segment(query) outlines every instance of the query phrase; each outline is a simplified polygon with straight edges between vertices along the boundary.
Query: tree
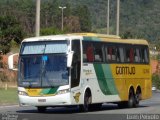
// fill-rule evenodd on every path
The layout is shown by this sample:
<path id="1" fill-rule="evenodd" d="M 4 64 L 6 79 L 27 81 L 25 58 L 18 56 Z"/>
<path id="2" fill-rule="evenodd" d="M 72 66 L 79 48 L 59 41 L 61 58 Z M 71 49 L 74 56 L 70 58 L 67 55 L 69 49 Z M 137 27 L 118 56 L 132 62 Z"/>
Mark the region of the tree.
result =
<path id="1" fill-rule="evenodd" d="M 126 39 L 133 38 L 133 33 L 132 35 L 131 31 L 126 31 L 125 33 L 121 35 L 121 38 Z"/>
<path id="2" fill-rule="evenodd" d="M 160 76 L 157 74 L 153 74 L 152 77 L 152 84 L 158 89 L 160 89 Z"/>
<path id="3" fill-rule="evenodd" d="M 81 6 L 78 6 L 74 11 L 74 15 L 79 17 L 80 23 L 80 27 L 82 32 L 90 32 L 92 28 L 91 19 L 90 13 L 88 7 L 85 5 Z"/>
<path id="4" fill-rule="evenodd" d="M 64 33 L 60 30 L 54 27 L 50 27 L 48 28 L 44 28 L 40 30 L 40 34 L 43 35 L 53 35 L 60 34 Z"/>
<path id="5" fill-rule="evenodd" d="M 0 54 L 0 68 L 3 68 L 2 56 Z"/>
<path id="6" fill-rule="evenodd" d="M 64 12 L 64 16 L 71 16 L 72 14 L 71 10 L 72 12 L 71 5 L 68 3 L 66 3 L 65 7 L 66 5 L 66 8 Z"/>
<path id="7" fill-rule="evenodd" d="M 8 53 L 10 50 L 10 44 L 11 40 L 13 40 L 20 44 L 20 43 L 23 38 L 23 33 L 21 28 L 19 24 L 14 17 L 10 16 L 0 16 L 0 49 L 4 55 L 5 54 Z"/>
<path id="8" fill-rule="evenodd" d="M 60 25 L 60 21 L 58 16 L 62 15 L 61 14 L 61 12 L 59 8 L 59 1 L 57 0 L 44 0 L 46 1 L 41 0 L 41 28 L 45 28 L 55 26 L 57 27 L 59 23 Z"/>
<path id="9" fill-rule="evenodd" d="M 80 28 L 79 17 L 73 16 L 68 16 L 70 17 L 65 17 L 64 19 L 64 23 L 65 27 L 67 30 L 67 32 L 72 32 L 70 33 L 76 32 L 80 32 L 81 31 Z"/>

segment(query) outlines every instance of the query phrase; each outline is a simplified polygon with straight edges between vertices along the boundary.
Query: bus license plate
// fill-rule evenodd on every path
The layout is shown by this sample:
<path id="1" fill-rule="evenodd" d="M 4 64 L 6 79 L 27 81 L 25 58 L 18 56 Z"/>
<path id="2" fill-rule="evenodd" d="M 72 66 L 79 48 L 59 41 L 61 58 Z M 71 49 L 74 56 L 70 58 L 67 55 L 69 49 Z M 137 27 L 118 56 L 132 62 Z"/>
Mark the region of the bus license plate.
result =
<path id="1" fill-rule="evenodd" d="M 38 99 L 38 102 L 46 102 L 46 99 Z"/>

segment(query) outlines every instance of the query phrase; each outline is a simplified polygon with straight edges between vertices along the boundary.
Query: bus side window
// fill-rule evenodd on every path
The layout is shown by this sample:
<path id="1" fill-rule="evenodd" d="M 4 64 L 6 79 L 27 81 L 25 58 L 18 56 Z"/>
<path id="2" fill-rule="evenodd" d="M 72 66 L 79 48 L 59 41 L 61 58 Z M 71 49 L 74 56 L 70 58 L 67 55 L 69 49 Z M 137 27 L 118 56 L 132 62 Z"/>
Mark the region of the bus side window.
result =
<path id="1" fill-rule="evenodd" d="M 106 45 L 104 49 L 105 51 L 106 62 L 107 62 L 111 59 L 110 58 L 108 50 L 108 47 Z"/>
<path id="2" fill-rule="evenodd" d="M 124 48 L 123 47 L 119 47 L 118 51 L 119 49 L 120 61 L 122 63 L 124 63 L 125 59 L 124 52 Z"/>
<path id="3" fill-rule="evenodd" d="M 94 46 L 95 50 L 94 55 L 95 60 L 93 61 L 98 62 L 103 62 L 104 60 L 103 61 L 103 56 L 102 49 L 103 51 L 102 46 L 100 43 L 95 43 Z"/>
<path id="4" fill-rule="evenodd" d="M 94 60 L 94 49 L 92 45 L 91 44 L 87 46 L 86 57 L 87 55 L 87 62 L 93 62 Z"/>
<path id="5" fill-rule="evenodd" d="M 149 63 L 149 53 L 147 48 L 145 48 L 144 51 L 144 55 L 145 63 Z"/>
<path id="6" fill-rule="evenodd" d="M 85 54 L 83 54 L 83 62 L 87 62 L 87 55 Z"/>
<path id="7" fill-rule="evenodd" d="M 83 42 L 83 62 L 93 62 L 94 60 L 94 51 L 92 43 L 88 42 Z"/>
<path id="8" fill-rule="evenodd" d="M 102 50 L 102 54 L 103 62 L 106 62 L 105 55 L 105 49 L 104 44 L 101 49 Z"/>
<path id="9" fill-rule="evenodd" d="M 132 47 L 128 48 L 126 48 L 126 62 L 129 63 L 133 63 L 134 59 L 134 51 Z"/>
<path id="10" fill-rule="evenodd" d="M 127 47 L 125 50 L 126 57 L 125 55 L 126 59 L 125 57 L 125 62 L 128 62 L 126 63 L 130 62 L 129 51 L 129 49 Z"/>
<path id="11" fill-rule="evenodd" d="M 108 46 L 110 47 L 105 47 L 106 57 L 107 62 L 116 62 L 118 58 L 119 59 L 118 57 L 117 59 L 117 48 L 112 46 Z"/>
<path id="12" fill-rule="evenodd" d="M 111 62 L 112 60 L 112 47 L 108 47 L 108 61 Z"/>
<path id="13" fill-rule="evenodd" d="M 112 47 L 112 62 L 115 62 L 116 60 L 116 54 L 117 52 L 116 47 Z"/>
<path id="14" fill-rule="evenodd" d="M 141 62 L 144 63 L 148 63 L 149 61 L 149 57 L 148 53 L 149 55 L 147 48 L 142 48 L 141 51 Z"/>
<path id="15" fill-rule="evenodd" d="M 121 62 L 120 57 L 120 52 L 118 47 L 116 47 L 116 60 L 118 63 Z"/>
<path id="16" fill-rule="evenodd" d="M 134 49 L 132 48 L 130 48 L 130 63 L 133 63 L 134 59 Z"/>
<path id="17" fill-rule="evenodd" d="M 135 48 L 134 51 L 134 61 L 135 63 L 139 63 L 140 61 L 140 53 L 138 48 Z"/>

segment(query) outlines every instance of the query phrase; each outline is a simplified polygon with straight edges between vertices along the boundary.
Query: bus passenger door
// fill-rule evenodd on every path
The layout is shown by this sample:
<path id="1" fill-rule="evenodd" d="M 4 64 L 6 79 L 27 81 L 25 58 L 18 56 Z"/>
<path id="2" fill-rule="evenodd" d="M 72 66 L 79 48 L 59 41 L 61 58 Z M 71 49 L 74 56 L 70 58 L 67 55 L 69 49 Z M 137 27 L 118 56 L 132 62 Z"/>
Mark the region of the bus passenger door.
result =
<path id="1" fill-rule="evenodd" d="M 72 51 L 74 51 L 72 63 L 71 72 L 71 88 L 73 88 L 78 87 L 80 83 L 80 79 L 81 65 L 81 53 L 80 40 L 73 40 L 72 43 Z"/>

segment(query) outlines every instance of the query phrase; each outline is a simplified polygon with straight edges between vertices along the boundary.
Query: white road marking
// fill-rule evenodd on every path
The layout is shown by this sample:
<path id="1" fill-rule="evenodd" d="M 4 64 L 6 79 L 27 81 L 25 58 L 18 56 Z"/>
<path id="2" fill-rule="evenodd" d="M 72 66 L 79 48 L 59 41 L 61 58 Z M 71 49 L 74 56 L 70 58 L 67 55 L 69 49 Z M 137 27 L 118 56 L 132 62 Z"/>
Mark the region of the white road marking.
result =
<path id="1" fill-rule="evenodd" d="M 6 108 L 15 107 L 19 107 L 19 105 L 2 105 L 1 107 L 0 105 L 0 110 L 2 108 Z"/>

